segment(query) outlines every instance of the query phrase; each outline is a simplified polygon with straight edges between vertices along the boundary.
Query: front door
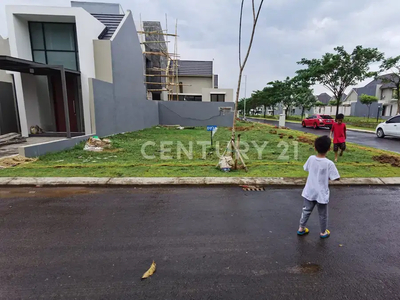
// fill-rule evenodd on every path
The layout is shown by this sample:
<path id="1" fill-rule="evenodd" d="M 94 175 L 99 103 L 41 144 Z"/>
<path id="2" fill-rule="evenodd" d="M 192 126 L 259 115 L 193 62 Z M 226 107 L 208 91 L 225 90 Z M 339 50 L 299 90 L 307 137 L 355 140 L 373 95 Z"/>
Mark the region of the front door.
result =
<path id="1" fill-rule="evenodd" d="M 56 118 L 56 122 L 57 132 L 66 132 L 65 114 L 64 109 L 63 97 L 61 81 L 61 75 L 52 75 L 51 78 L 53 97 L 55 114 Z M 76 96 L 78 91 L 77 78 L 79 78 L 75 75 L 66 74 L 66 84 L 67 88 L 68 108 L 69 112 L 70 128 L 71 132 L 78 132 L 78 126 L 77 109 L 78 109 Z"/>

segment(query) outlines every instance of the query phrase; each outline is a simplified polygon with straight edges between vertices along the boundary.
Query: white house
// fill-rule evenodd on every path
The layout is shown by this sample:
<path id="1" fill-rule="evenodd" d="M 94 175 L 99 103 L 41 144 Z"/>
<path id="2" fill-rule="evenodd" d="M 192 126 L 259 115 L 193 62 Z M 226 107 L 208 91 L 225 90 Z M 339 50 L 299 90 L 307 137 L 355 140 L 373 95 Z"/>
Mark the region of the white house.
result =
<path id="1" fill-rule="evenodd" d="M 215 102 L 234 102 L 233 96 L 234 94 L 233 89 L 219 88 L 219 76 L 214 73 L 214 65 L 213 61 L 180 60 L 177 61 L 178 67 L 179 90 L 178 93 L 180 101 L 192 101 Z M 173 93 L 176 93 L 175 88 Z"/>

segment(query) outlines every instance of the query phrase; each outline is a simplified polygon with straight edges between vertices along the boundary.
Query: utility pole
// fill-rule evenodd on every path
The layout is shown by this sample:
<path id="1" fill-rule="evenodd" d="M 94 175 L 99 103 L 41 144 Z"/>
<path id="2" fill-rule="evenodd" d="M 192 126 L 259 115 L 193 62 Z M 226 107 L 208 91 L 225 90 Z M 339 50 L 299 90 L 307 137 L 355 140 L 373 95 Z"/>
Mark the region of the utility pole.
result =
<path id="1" fill-rule="evenodd" d="M 246 105 L 247 89 L 247 75 L 244 75 L 245 81 L 245 88 L 244 103 L 244 119 L 246 119 Z"/>

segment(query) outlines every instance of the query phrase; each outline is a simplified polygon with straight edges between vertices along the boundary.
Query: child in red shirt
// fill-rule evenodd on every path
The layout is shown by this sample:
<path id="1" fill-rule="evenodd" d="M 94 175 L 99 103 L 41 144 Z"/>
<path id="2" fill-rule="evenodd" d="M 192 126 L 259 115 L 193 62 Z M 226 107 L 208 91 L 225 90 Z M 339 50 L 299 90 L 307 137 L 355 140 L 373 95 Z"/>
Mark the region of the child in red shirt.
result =
<path id="1" fill-rule="evenodd" d="M 338 114 L 337 118 L 337 122 L 334 123 L 332 127 L 330 136 L 334 135 L 333 136 L 334 149 L 335 155 L 335 162 L 339 161 L 338 160 L 338 153 L 339 149 L 341 150 L 340 155 L 341 157 L 346 149 L 346 140 L 347 136 L 346 131 L 346 127 L 345 123 L 343 123 L 344 118 L 344 114 Z"/>

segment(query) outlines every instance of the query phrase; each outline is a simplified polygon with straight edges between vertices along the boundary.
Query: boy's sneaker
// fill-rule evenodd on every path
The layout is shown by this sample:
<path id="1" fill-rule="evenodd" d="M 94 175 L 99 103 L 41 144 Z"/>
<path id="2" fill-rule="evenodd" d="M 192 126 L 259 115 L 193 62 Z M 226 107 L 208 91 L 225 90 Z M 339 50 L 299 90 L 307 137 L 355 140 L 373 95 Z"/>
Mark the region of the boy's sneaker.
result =
<path id="1" fill-rule="evenodd" d="M 325 239 L 330 237 L 330 231 L 327 229 L 323 235 L 320 235 L 321 240 L 322 239 Z"/>
<path id="2" fill-rule="evenodd" d="M 308 228 L 304 228 L 304 230 L 302 231 L 297 231 L 297 233 L 300 237 L 301 236 L 305 235 L 309 233 L 309 229 Z"/>

